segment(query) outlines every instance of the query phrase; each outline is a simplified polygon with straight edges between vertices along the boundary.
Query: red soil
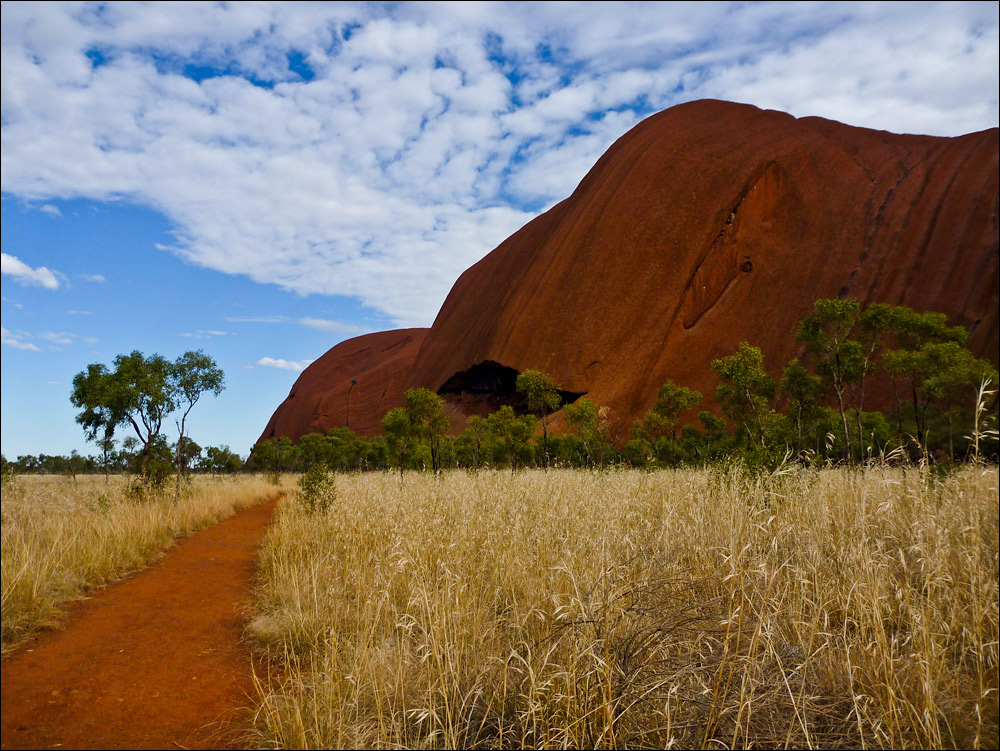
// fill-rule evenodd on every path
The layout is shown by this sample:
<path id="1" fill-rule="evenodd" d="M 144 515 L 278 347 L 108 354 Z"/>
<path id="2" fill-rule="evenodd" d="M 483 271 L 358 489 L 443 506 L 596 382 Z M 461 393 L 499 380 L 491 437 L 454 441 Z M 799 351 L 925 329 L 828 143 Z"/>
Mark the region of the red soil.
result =
<path id="1" fill-rule="evenodd" d="M 247 724 L 241 709 L 252 705 L 251 650 L 243 638 L 244 609 L 249 599 L 257 549 L 277 500 L 249 509 L 177 544 L 161 561 L 125 581 L 102 590 L 70 607 L 63 630 L 40 633 L 2 661 L 2 748 L 239 748 Z"/>

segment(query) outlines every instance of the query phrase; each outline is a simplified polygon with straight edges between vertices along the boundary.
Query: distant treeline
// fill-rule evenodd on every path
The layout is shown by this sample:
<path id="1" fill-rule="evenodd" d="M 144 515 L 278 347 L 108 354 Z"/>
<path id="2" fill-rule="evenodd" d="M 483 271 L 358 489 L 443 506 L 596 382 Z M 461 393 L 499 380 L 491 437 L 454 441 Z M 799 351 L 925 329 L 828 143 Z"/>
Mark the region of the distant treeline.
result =
<path id="1" fill-rule="evenodd" d="M 967 350 L 968 330 L 950 325 L 945 315 L 879 303 L 863 308 L 854 300 L 820 300 L 792 334 L 804 345 L 805 358 L 787 363 L 777 381 L 771 376 L 761 349 L 744 342 L 731 354 L 710 364 L 720 381 L 713 397 L 725 419 L 702 408 L 703 394 L 669 381 L 662 386 L 651 409 L 624 436 L 607 409 L 586 398 L 562 406 L 559 385 L 540 371 L 527 370 L 518 377 L 517 388 L 528 408 L 523 414 L 506 405 L 487 417 L 472 416 L 460 436 L 450 437 L 441 397 L 424 388 L 407 391 L 407 407 L 392 410 L 382 421 L 384 434 L 367 440 L 344 427 L 302 437 L 296 445 L 286 437 L 256 444 L 247 465 L 265 471 L 304 471 L 320 463 L 337 470 L 558 466 L 589 467 L 622 464 L 638 467 L 697 465 L 733 457 L 753 464 L 774 465 L 791 457 L 803 463 L 852 463 L 872 460 L 958 462 L 972 458 L 998 460 L 996 369 Z M 891 385 L 895 406 L 887 413 L 865 410 L 866 391 L 876 378 Z M 552 415 L 561 408 L 565 432 L 550 434 Z"/>
<path id="2" fill-rule="evenodd" d="M 19 455 L 14 462 L 0 456 L 4 474 L 12 472 L 20 474 L 58 474 L 75 476 L 79 474 L 140 474 L 143 458 L 142 448 L 134 438 L 125 438 L 120 448 L 109 450 L 106 466 L 103 456 L 84 456 L 74 450 L 69 456 L 41 454 L 37 455 Z M 220 474 L 245 471 L 245 458 L 225 446 L 203 448 L 186 436 L 181 445 L 180 453 L 183 471 L 187 472 Z M 170 443 L 161 435 L 152 447 L 150 463 L 154 476 L 164 477 L 173 471 L 176 454 L 176 443 Z"/>

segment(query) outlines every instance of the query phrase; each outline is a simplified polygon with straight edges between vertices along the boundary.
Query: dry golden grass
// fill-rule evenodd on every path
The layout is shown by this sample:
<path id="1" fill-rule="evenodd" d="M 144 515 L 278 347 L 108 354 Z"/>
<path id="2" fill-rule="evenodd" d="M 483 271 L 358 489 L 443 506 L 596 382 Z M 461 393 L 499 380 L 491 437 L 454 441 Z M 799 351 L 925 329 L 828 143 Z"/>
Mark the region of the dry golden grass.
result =
<path id="1" fill-rule="evenodd" d="M 324 514 L 308 514 L 294 502 L 283 505 L 263 544 L 260 590 L 251 632 L 278 664 L 275 677 L 261 677 L 262 702 L 256 722 L 263 747 L 499 748 L 504 747 L 995 747 L 997 743 L 998 595 L 998 473 L 970 467 L 943 480 L 918 470 L 788 470 L 756 480 L 737 471 L 450 473 L 443 476 L 383 474 L 340 476 L 335 506 Z"/>
<path id="2" fill-rule="evenodd" d="M 107 485 L 103 477 L 80 476 L 77 480 L 54 476 L 26 476 L 4 481 L 2 495 L 2 647 L 5 652 L 36 629 L 53 623 L 60 614 L 61 606 L 84 591 L 118 579 L 141 568 L 178 539 L 210 525 L 238 511 L 275 496 L 280 489 L 258 477 L 219 478 L 197 477 L 187 486 L 178 503 L 174 503 L 172 485 L 163 499 L 136 500 L 129 491 L 129 481 L 123 477 L 112 477 Z"/>

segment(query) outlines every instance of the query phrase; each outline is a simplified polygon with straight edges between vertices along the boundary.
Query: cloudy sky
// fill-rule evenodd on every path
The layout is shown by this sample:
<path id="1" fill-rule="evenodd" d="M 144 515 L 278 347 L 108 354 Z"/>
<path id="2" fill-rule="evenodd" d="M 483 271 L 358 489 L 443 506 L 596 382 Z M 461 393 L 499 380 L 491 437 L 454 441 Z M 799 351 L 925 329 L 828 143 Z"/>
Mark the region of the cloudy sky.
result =
<path id="1" fill-rule="evenodd" d="M 650 113 L 693 99 L 718 98 L 892 131 L 952 136 L 998 126 L 998 3 L 971 3 L 270 3 L 24 3 L 4 1 L 2 16 L 2 451 L 9 459 L 23 453 L 90 453 L 67 398 L 74 373 L 135 349 L 172 358 L 189 349 L 205 349 L 227 371 L 228 391 L 192 414 L 192 436 L 203 445 L 227 444 L 244 455 L 303 366 L 343 339 L 368 331 L 430 324 L 456 277 L 524 223 L 568 195 L 609 145 Z"/>

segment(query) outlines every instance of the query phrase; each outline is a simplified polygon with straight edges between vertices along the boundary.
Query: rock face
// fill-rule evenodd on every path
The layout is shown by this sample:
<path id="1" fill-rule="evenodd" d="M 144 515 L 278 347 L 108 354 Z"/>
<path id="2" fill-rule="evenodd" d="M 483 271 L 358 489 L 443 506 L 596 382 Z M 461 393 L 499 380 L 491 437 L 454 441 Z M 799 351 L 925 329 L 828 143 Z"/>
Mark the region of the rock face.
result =
<path id="1" fill-rule="evenodd" d="M 373 435 L 381 432 L 380 422 L 385 413 L 396 406 L 405 406 L 404 394 L 409 385 L 406 378 L 428 329 L 415 328 L 367 334 L 340 343 L 306 368 L 296 381 L 289 395 L 274 413 L 258 441 L 285 436 L 295 441 L 309 433 L 325 433 L 334 427 L 349 427 L 358 434 Z"/>
<path id="2" fill-rule="evenodd" d="M 426 337 L 408 333 L 405 367 L 401 353 L 393 356 L 384 405 L 394 406 L 403 399 L 391 389 L 421 386 L 441 391 L 451 403 L 453 427 L 460 428 L 461 418 L 505 399 L 502 374 L 534 367 L 551 375 L 566 390 L 608 406 L 621 425 L 628 426 L 652 404 L 657 389 L 667 378 L 699 390 L 709 400 L 717 383 L 709 362 L 732 352 L 742 339 L 762 348 L 774 374 L 802 350 L 794 340 L 795 327 L 817 299 L 841 296 L 943 312 L 972 332 L 970 347 L 977 355 L 998 363 L 998 247 L 998 129 L 950 138 L 893 134 L 707 99 L 680 105 L 648 118 L 616 142 L 567 199 L 532 221 L 459 277 Z M 311 388 L 344 390 L 342 384 L 323 382 L 306 371 L 292 393 L 303 396 Z M 316 363 L 338 358 L 345 341 Z M 308 396 L 326 406 L 343 397 Z M 283 434 L 282 422 L 271 419 L 277 435 Z M 310 425 L 324 422 L 317 410 Z M 373 414 L 363 425 L 378 426 Z"/>

